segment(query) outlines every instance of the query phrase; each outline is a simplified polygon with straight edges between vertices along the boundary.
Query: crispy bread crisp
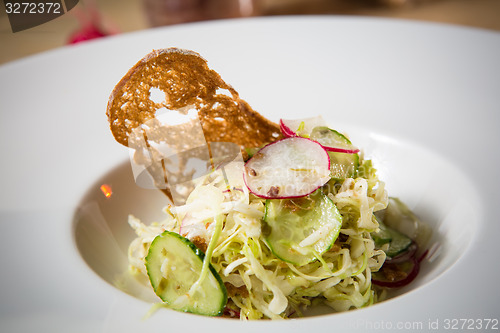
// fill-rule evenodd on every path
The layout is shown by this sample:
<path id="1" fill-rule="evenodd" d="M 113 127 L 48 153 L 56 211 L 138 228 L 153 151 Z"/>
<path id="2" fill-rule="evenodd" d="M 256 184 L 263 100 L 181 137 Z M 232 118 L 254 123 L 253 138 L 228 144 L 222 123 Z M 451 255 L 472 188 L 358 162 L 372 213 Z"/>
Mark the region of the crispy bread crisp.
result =
<path id="1" fill-rule="evenodd" d="M 279 126 L 263 117 L 249 106 L 230 85 L 226 84 L 217 73 L 209 68 L 206 61 L 195 52 L 171 48 L 151 52 L 130 69 L 112 91 L 107 108 L 107 114 L 111 130 L 116 140 L 123 145 L 134 149 L 133 165 L 141 165 L 153 178 L 155 187 L 162 189 L 175 203 L 182 203 L 186 198 L 186 188 L 192 188 L 191 180 L 204 170 L 203 166 L 192 166 L 193 161 L 200 160 L 215 164 L 232 158 L 240 153 L 245 156 L 244 148 L 255 148 L 276 140 L 281 136 Z M 180 116 L 184 120 L 176 123 L 173 118 Z"/>
<path id="2" fill-rule="evenodd" d="M 223 81 L 219 74 L 209 68 L 205 59 L 195 52 L 171 48 L 153 51 L 141 60 L 132 68 L 128 72 L 115 87 L 108 102 L 107 114 L 111 129 L 116 140 L 127 147 L 129 136 L 132 130 L 154 117 L 157 110 L 164 107 L 169 110 L 175 110 L 190 106 L 194 106 L 198 111 L 206 142 L 232 142 L 237 144 L 242 148 L 258 147 L 275 140 L 280 136 L 279 126 L 263 117 L 242 100 L 234 89 Z M 150 100 L 150 88 L 157 88 L 165 93 L 166 101 L 159 103 Z"/>

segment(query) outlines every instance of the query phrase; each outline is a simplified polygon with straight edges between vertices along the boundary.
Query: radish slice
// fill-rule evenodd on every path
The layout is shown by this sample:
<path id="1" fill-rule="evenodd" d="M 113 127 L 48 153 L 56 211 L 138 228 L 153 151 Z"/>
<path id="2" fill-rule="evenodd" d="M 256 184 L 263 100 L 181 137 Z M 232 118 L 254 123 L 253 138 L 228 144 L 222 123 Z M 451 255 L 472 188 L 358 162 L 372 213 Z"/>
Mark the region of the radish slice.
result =
<path id="1" fill-rule="evenodd" d="M 320 116 L 316 117 L 290 120 L 280 119 L 280 127 L 282 134 L 286 137 L 300 136 L 304 137 L 308 137 L 313 129 L 318 126 L 326 126 L 324 119 Z"/>
<path id="2" fill-rule="evenodd" d="M 310 139 L 318 142 L 328 151 L 354 154 L 359 152 L 359 149 L 352 145 L 350 141 L 342 134 L 336 131 L 325 126 L 319 126 L 312 129 L 310 135 Z"/>
<path id="3" fill-rule="evenodd" d="M 386 261 L 380 270 L 372 274 L 372 283 L 381 287 L 398 288 L 405 286 L 412 282 L 418 275 L 420 270 L 420 263 L 424 260 L 428 253 L 427 249 L 420 257 L 416 257 L 417 244 L 413 243 L 410 247 L 409 251 L 407 251 L 408 255 L 403 254 Z M 405 272 L 406 276 L 403 274 L 399 279 L 389 280 L 384 276 L 385 265 L 389 265 L 398 269 L 399 270 L 403 268 Z M 409 255 L 409 257 L 403 261 L 403 258 Z"/>
<path id="4" fill-rule="evenodd" d="M 330 177 L 330 161 L 329 156 L 325 149 L 317 142 L 301 137 L 290 137 L 269 144 L 258 151 L 252 158 L 248 160 L 245 166 L 244 179 L 249 190 L 258 197 L 270 199 L 278 199 L 300 197 L 308 195 L 329 181 Z"/>
<path id="5" fill-rule="evenodd" d="M 388 280 L 383 278 L 379 279 L 377 277 L 378 274 L 384 274 L 381 272 L 375 272 L 372 276 L 372 283 L 379 286 L 383 287 L 394 288 L 399 288 L 407 285 L 413 281 L 418 275 L 420 268 L 420 264 L 417 259 L 413 258 L 407 262 L 408 268 L 405 276 L 399 279 L 393 280 Z"/>
<path id="6" fill-rule="evenodd" d="M 281 118 L 279 122 L 280 128 L 280 129 L 282 133 L 285 137 L 292 137 L 297 136 L 287 125 L 286 126 L 284 122 Z"/>

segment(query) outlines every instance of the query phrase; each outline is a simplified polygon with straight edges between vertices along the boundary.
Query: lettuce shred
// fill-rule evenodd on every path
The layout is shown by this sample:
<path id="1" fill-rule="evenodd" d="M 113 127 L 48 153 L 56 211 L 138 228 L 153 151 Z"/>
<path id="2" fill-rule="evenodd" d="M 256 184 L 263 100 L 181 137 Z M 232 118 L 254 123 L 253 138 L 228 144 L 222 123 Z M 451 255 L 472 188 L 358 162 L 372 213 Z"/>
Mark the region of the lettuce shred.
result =
<path id="1" fill-rule="evenodd" d="M 145 259 L 150 245 L 156 236 L 165 230 L 174 231 L 189 239 L 201 248 L 210 246 L 211 253 L 207 258 L 223 280 L 228 290 L 228 308 L 243 320 L 265 319 L 281 319 L 301 316 L 310 308 L 320 304 L 326 305 L 335 311 L 344 311 L 367 306 L 374 303 L 381 297 L 372 286 L 371 273 L 377 271 L 385 261 L 385 252 L 376 249 L 370 234 L 379 227 L 372 213 L 387 208 L 388 198 L 383 182 L 378 179 L 376 172 L 368 159 L 361 163 L 356 177 L 329 183 L 323 189 L 337 206 L 343 218 L 340 234 L 332 248 L 310 263 L 300 266 L 282 261 L 273 254 L 264 239 L 261 228 L 265 210 L 265 201 L 250 194 L 242 178 L 243 163 L 233 163 L 225 167 L 224 172 L 219 169 L 199 179 L 195 189 L 190 195 L 185 205 L 176 207 L 168 206 L 164 208 L 165 220 L 146 225 L 133 216 L 129 216 L 129 223 L 138 236 L 130 243 L 128 255 L 130 269 L 146 277 Z M 217 218 L 222 220 L 221 230 L 217 230 Z"/>

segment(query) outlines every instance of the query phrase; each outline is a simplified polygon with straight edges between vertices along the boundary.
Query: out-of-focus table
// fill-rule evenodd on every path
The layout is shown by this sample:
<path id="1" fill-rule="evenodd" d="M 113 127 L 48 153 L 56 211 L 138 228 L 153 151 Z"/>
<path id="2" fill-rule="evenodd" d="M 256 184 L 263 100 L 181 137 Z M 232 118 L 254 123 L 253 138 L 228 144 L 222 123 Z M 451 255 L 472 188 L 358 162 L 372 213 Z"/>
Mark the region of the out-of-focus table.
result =
<path id="1" fill-rule="evenodd" d="M 500 31 L 500 0 L 406 0 L 406 5 L 392 6 L 373 5 L 365 5 L 370 2 L 339 0 L 260 0 L 260 9 L 261 15 L 329 14 L 372 16 L 394 18 L 403 18 L 422 21 L 439 22 Z M 81 0 L 79 4 L 69 13 L 42 25 L 23 31 L 12 33 L 4 8 L 0 5 L 0 64 L 45 51 L 63 46 L 67 43 L 69 35 L 80 28 L 76 15 L 83 8 L 86 0 Z M 103 19 L 105 30 L 123 33 L 145 29 L 150 27 L 144 11 L 142 0 L 97 0 L 95 3 Z"/>

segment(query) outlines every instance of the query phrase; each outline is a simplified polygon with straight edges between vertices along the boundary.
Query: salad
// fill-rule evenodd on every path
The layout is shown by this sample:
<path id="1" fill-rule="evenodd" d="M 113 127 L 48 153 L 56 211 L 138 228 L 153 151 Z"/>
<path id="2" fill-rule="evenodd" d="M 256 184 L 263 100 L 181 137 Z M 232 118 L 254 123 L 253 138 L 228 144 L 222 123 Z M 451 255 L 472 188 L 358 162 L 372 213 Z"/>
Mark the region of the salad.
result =
<path id="1" fill-rule="evenodd" d="M 307 309 L 319 305 L 327 305 L 335 312 L 362 308 L 385 299 L 390 289 L 402 287 L 412 282 L 418 274 L 430 230 L 399 200 L 388 196 L 384 183 L 378 178 L 376 168 L 346 136 L 327 126 L 321 117 L 299 120 L 280 120 L 280 128 L 284 138 L 246 152 L 248 156 L 215 167 L 208 173 L 196 179 L 194 188 L 183 205 L 167 205 L 164 220 L 146 224 L 131 215 L 128 222 L 138 236 L 130 243 L 128 256 L 130 271 L 147 281 L 159 298 L 158 306 L 201 315 L 235 317 L 243 320 L 296 318 L 303 316 Z"/>

